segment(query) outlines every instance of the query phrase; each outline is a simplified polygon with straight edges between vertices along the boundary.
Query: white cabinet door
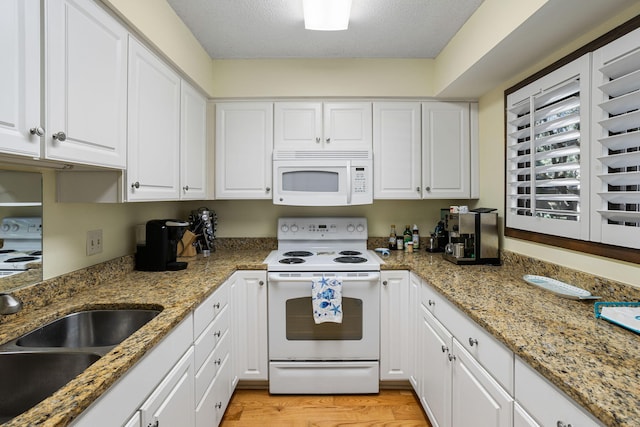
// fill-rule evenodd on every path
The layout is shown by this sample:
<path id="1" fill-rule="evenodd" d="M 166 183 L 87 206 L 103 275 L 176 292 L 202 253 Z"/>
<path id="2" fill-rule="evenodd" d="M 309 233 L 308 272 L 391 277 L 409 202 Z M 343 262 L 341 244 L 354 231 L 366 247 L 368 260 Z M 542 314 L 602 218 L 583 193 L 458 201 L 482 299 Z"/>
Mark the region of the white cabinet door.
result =
<path id="1" fill-rule="evenodd" d="M 277 150 L 299 150 L 303 149 L 312 150 L 321 149 L 323 133 L 322 124 L 322 104 L 318 102 L 276 102 L 274 106 L 274 145 Z"/>
<path id="2" fill-rule="evenodd" d="M 215 199 L 271 199 L 273 135 L 273 104 L 268 102 L 236 102 L 234 103 L 220 103 L 216 105 L 216 136 Z"/>
<path id="3" fill-rule="evenodd" d="M 452 426 L 504 427 L 512 427 L 513 417 L 513 399 L 469 353 L 460 344 L 457 340 L 453 339 L 452 361 L 453 365 L 452 380 Z"/>
<path id="4" fill-rule="evenodd" d="M 471 194 L 471 184 L 470 180 L 471 172 L 470 110 L 469 103 L 451 102 L 423 102 L 422 107 L 422 181 L 424 198 L 469 198 Z"/>
<path id="5" fill-rule="evenodd" d="M 370 102 L 276 102 L 274 108 L 274 146 L 276 150 L 370 150 L 372 145 L 372 115 Z"/>
<path id="6" fill-rule="evenodd" d="M 40 157 L 41 138 L 35 132 L 40 128 L 43 133 L 40 111 L 41 100 L 40 87 L 40 0 L 3 0 L 0 4 L 0 50 L 3 56 L 3 63 L 0 70 L 0 152 L 12 154 Z M 29 131 L 33 128 L 34 134 Z"/>
<path id="7" fill-rule="evenodd" d="M 380 303 L 380 380 L 409 380 L 409 342 L 410 338 L 409 329 L 409 271 L 382 271 L 381 276 L 382 281 Z"/>
<path id="8" fill-rule="evenodd" d="M 324 145 L 325 149 L 340 150 L 370 150 L 372 147 L 372 104 L 369 102 L 335 102 L 333 103 L 324 103 L 323 114 L 323 130 Z"/>
<path id="9" fill-rule="evenodd" d="M 45 56 L 47 65 L 46 72 L 46 134 L 45 156 L 51 159 L 124 169 L 126 165 L 127 123 L 127 30 L 93 0 L 51 0 L 46 2 L 46 19 Z"/>
<path id="10" fill-rule="evenodd" d="M 267 329 L 267 295 L 266 272 L 262 271 L 237 271 L 232 278 L 237 281 L 233 287 L 235 294 L 232 298 L 235 314 L 235 326 L 234 333 L 235 343 L 234 348 L 235 370 L 240 380 L 268 380 L 268 352 Z"/>
<path id="11" fill-rule="evenodd" d="M 425 307 L 421 306 L 420 312 L 418 361 L 421 371 L 419 393 L 421 403 L 434 427 L 452 427 L 451 420 L 452 375 L 451 350 L 452 336 Z"/>
<path id="12" fill-rule="evenodd" d="M 186 82 L 181 81 L 180 136 L 180 199 L 201 200 L 206 198 L 207 169 L 207 148 L 206 131 L 207 103 L 206 98 Z"/>
<path id="13" fill-rule="evenodd" d="M 191 347 L 142 406 L 140 410 L 143 426 L 182 426 L 186 427 L 195 426 L 195 395 L 193 348 Z"/>
<path id="14" fill-rule="evenodd" d="M 127 181 L 128 201 L 167 200 L 175 200 L 179 199 L 180 111 L 180 80 L 179 76 L 135 39 L 130 38 L 129 49 L 129 87 Z"/>
<path id="15" fill-rule="evenodd" d="M 420 102 L 378 102 L 373 104 L 373 148 L 374 170 L 374 199 L 422 199 L 421 182 L 421 129 Z"/>
<path id="16" fill-rule="evenodd" d="M 408 327 L 409 339 L 408 358 L 409 356 L 408 373 L 409 380 L 417 395 L 419 395 L 420 375 L 421 371 L 418 364 L 418 356 L 421 350 L 419 343 L 419 326 L 421 321 L 420 300 L 420 295 L 422 280 L 411 271 L 409 279 L 409 305 L 408 309 L 409 315 L 409 323 Z"/>

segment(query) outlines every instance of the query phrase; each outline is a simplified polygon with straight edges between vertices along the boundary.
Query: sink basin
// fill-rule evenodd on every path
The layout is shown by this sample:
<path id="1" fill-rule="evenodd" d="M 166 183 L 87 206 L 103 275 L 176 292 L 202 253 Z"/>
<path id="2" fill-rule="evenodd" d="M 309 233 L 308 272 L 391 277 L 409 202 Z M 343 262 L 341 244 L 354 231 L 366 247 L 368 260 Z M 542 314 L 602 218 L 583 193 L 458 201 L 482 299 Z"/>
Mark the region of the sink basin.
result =
<path id="1" fill-rule="evenodd" d="M 128 309 L 116 309 L 112 310 L 95 310 L 78 312 L 67 315 L 41 327 L 21 337 L 15 342 L 18 347 L 58 347 L 71 348 L 104 347 L 117 345 L 159 314 L 160 310 Z"/>
<path id="2" fill-rule="evenodd" d="M 9 353 L 0 353 L 0 362 L 3 377 L 0 383 L 0 423 L 3 423 L 26 411 L 46 398 L 71 380 L 100 358 L 98 354 L 86 353 L 52 352 L 13 352 Z"/>

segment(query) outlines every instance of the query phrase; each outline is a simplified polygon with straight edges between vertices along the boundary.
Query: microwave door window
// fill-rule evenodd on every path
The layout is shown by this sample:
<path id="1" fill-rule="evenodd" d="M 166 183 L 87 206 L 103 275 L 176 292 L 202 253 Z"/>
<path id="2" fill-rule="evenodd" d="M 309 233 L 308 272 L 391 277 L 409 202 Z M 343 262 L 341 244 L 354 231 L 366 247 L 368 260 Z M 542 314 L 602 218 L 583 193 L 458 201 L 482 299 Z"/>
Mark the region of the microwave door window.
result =
<path id="1" fill-rule="evenodd" d="M 339 193 L 339 172 L 325 171 L 300 170 L 285 172 L 282 175 L 282 190 L 286 192 L 317 193 Z"/>

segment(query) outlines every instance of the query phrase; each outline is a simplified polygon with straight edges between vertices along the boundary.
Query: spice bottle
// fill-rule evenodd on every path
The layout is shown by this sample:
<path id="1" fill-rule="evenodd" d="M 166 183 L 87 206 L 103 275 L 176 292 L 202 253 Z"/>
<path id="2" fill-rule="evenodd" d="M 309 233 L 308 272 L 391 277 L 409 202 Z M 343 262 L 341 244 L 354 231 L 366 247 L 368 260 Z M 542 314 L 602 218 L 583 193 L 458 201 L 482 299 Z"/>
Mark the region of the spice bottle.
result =
<path id="1" fill-rule="evenodd" d="M 406 225 L 405 229 L 403 233 L 403 237 L 404 249 L 407 250 L 407 243 L 413 241 L 412 233 L 410 229 L 410 225 Z"/>
<path id="2" fill-rule="evenodd" d="M 417 224 L 414 224 L 413 227 L 413 232 L 412 236 L 413 244 L 413 249 L 415 250 L 419 250 L 420 240 L 419 232 Z"/>
<path id="3" fill-rule="evenodd" d="M 389 239 L 388 246 L 390 250 L 396 250 L 397 248 L 397 240 L 396 229 L 394 224 L 392 224 Z"/>

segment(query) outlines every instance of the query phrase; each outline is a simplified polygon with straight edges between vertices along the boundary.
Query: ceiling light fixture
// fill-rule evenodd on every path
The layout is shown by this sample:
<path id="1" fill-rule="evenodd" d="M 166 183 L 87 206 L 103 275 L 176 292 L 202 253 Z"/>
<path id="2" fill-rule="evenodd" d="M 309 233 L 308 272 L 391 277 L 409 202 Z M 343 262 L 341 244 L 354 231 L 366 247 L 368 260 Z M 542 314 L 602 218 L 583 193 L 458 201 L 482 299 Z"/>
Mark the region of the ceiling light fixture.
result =
<path id="1" fill-rule="evenodd" d="M 303 5 L 305 25 L 305 29 L 309 30 L 332 31 L 347 30 L 348 26 L 352 0 L 303 0 Z"/>

